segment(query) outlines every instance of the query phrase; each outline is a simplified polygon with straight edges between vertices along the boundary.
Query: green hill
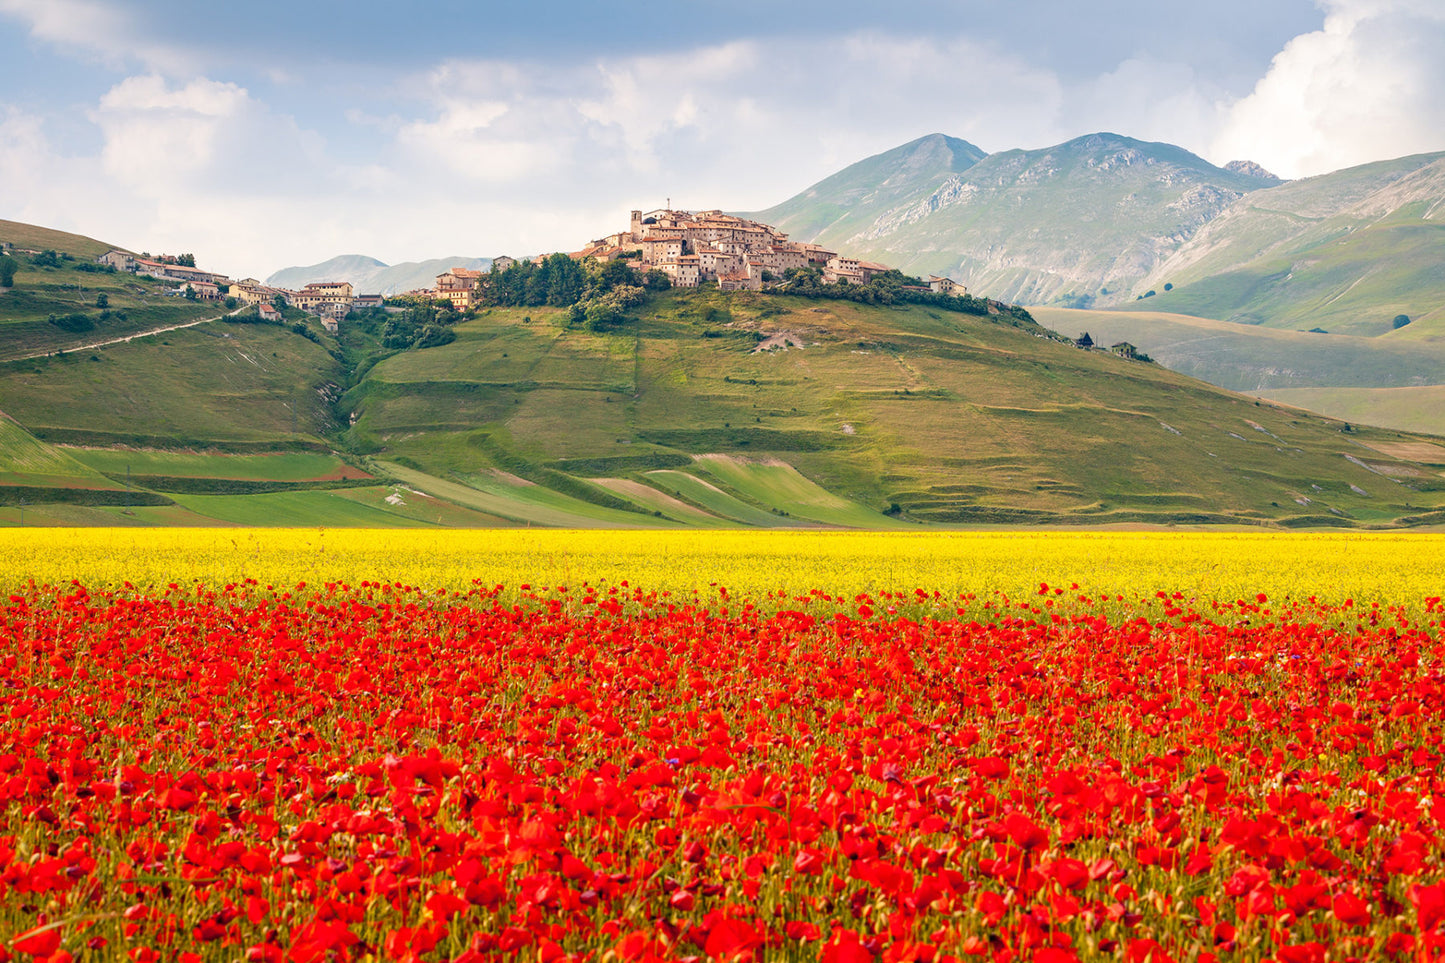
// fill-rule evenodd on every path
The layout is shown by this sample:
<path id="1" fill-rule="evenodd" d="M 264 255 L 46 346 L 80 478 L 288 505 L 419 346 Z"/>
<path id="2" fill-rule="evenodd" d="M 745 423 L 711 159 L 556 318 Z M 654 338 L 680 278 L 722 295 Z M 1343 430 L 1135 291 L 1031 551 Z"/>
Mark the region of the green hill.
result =
<path id="1" fill-rule="evenodd" d="M 544 524 L 540 501 L 569 517 L 631 511 L 636 525 L 663 504 L 650 490 L 726 521 L 869 526 L 927 523 L 1205 523 L 1343 525 L 1387 523 L 1433 510 L 1445 500 L 1439 467 L 1389 458 L 1374 446 L 1413 440 L 1434 451 L 1427 439 L 1363 429 L 1221 391 L 1162 368 L 1063 343 L 1032 324 L 915 306 L 894 307 L 705 291 L 667 294 L 624 330 L 603 335 L 567 325 L 564 313 L 545 309 L 494 309 L 458 327 L 453 344 L 391 356 L 342 398 L 352 445 L 409 472 L 407 483 L 423 490 L 442 481 L 477 509 Z M 504 505 L 526 497 L 535 504 L 525 511 Z"/>
<path id="2" fill-rule="evenodd" d="M 89 345 L 218 317 L 226 310 L 220 302 L 191 301 L 173 294 L 177 284 L 119 272 L 96 263 L 94 258 L 113 248 L 87 238 L 0 220 L 0 240 L 15 240 L 11 257 L 17 268 L 11 288 L 0 288 L 0 362 L 81 349 Z"/>
<path id="3" fill-rule="evenodd" d="M 1127 341 L 1167 367 L 1223 387 L 1318 411 L 1348 422 L 1445 435 L 1445 407 L 1439 403 L 1444 386 L 1438 384 L 1445 369 L 1445 340 L 1323 334 L 1247 325 L 1150 310 L 1080 310 L 1040 307 L 1032 311 L 1041 324 L 1074 338 L 1086 331 L 1102 345 Z"/>
<path id="4" fill-rule="evenodd" d="M 117 247 L 85 236 L 0 218 L 0 242 L 8 243 L 18 251 L 38 251 L 51 250 L 78 258 L 94 260 Z"/>
<path id="5" fill-rule="evenodd" d="M 1157 292 L 1150 309 L 1239 322 L 1305 330 L 1320 328 L 1333 333 L 1413 339 L 1445 335 L 1445 152 L 1381 162 L 1293 182 L 1252 194 L 1225 211 L 1139 283 L 1138 288 Z M 1397 333 L 1394 320 L 1404 314 L 1412 323 Z"/>
<path id="6" fill-rule="evenodd" d="M 556 308 L 492 308 L 446 329 L 450 342 L 419 349 L 394 340 L 396 316 L 378 310 L 344 321 L 339 338 L 308 324 L 262 325 L 234 318 L 99 348 L 0 364 L 0 407 L 16 421 L 0 441 L 12 455 L 0 468 L 0 521 L 53 524 L 545 525 L 648 528 L 737 526 L 906 528 L 943 524 L 1207 524 L 1370 527 L 1445 521 L 1445 447 L 1428 437 L 1362 428 L 1229 393 L 1151 364 L 1075 347 L 1018 312 L 966 313 L 931 305 L 889 305 L 705 290 L 654 294 L 617 326 L 596 331 Z"/>

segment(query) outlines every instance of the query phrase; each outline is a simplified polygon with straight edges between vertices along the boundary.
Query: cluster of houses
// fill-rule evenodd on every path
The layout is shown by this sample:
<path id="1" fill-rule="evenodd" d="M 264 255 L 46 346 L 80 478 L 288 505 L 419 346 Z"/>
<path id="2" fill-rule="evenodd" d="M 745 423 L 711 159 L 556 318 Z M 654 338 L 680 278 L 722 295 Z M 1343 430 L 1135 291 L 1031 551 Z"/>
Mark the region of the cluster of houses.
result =
<path id="1" fill-rule="evenodd" d="M 279 320 L 281 315 L 275 304 L 278 298 L 287 306 L 299 308 L 320 317 L 327 330 L 337 332 L 340 320 L 353 310 L 382 305 L 382 295 L 355 295 L 351 283 L 343 281 L 310 282 L 298 291 L 267 286 L 254 279 L 234 281 L 224 275 L 199 269 L 174 256 L 162 255 L 152 257 L 138 256 L 114 249 L 96 260 L 117 270 L 178 283 L 174 294 L 191 296 L 199 300 L 221 300 L 229 297 L 244 305 L 258 305 L 262 320 Z"/>
<path id="2" fill-rule="evenodd" d="M 824 283 L 866 284 L 889 267 L 877 263 L 844 256 L 820 245 L 790 241 L 787 234 L 770 225 L 717 211 L 689 212 L 666 208 L 648 212 L 632 210 L 630 228 L 594 241 L 570 255 L 573 259 L 630 260 L 644 270 L 658 270 L 668 275 L 673 287 L 694 288 L 713 281 L 722 290 L 762 290 L 766 280 L 782 277 L 789 269 L 819 267 Z M 432 296 L 449 301 L 460 311 L 474 304 L 482 272 L 456 268 L 437 276 Z M 960 296 L 967 293 L 966 285 L 936 275 L 917 290 Z M 514 260 L 503 256 L 493 261 L 493 270 L 505 270 Z"/>
<path id="3" fill-rule="evenodd" d="M 648 212 L 632 210 L 629 229 L 595 240 L 571 255 L 574 259 L 629 260 L 641 269 L 665 272 L 675 288 L 695 288 L 705 283 L 716 283 L 721 290 L 762 290 L 766 281 L 781 278 L 789 269 L 820 268 L 824 283 L 865 284 L 890 269 L 885 265 L 844 256 L 817 244 L 790 241 L 787 234 L 770 225 L 717 211 L 687 212 L 666 208 Z M 174 293 L 205 300 L 232 298 L 245 305 L 258 305 L 263 319 L 279 318 L 276 300 L 319 316 L 327 329 L 336 332 L 340 320 L 354 310 L 382 305 L 383 295 L 355 295 L 352 284 L 342 281 L 313 282 L 296 291 L 267 286 L 254 279 L 235 281 L 173 256 L 140 256 L 114 249 L 97 260 L 118 270 L 179 283 Z M 448 301 L 459 311 L 474 307 L 483 275 L 481 271 L 457 267 L 437 275 L 434 289 L 410 293 Z M 958 296 L 968 294 L 965 286 L 948 278 L 934 276 L 916 290 Z M 493 259 L 492 270 L 504 271 L 516 261 L 505 256 Z"/>
<path id="4" fill-rule="evenodd" d="M 723 290 L 761 290 L 767 275 L 779 278 L 788 270 L 810 267 L 821 268 L 824 283 L 866 284 L 876 275 L 891 270 L 888 266 L 845 256 L 816 244 L 789 241 L 788 235 L 773 226 L 717 211 L 692 212 L 664 209 L 649 212 L 632 211 L 629 229 L 595 241 L 572 256 L 601 259 L 626 258 L 638 260 L 644 267 L 666 272 L 674 286 L 686 288 L 713 281 Z M 937 293 L 966 294 L 965 286 L 946 278 L 932 277 L 927 288 Z"/>

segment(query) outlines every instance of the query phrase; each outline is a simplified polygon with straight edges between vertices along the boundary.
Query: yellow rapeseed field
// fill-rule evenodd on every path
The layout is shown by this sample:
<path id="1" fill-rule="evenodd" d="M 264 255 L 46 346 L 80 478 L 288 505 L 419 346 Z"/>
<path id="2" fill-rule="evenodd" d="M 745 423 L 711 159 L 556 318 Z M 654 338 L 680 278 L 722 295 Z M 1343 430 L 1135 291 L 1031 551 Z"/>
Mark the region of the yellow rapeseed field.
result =
<path id="1" fill-rule="evenodd" d="M 1196 601 L 1249 599 L 1262 592 L 1273 598 L 1374 601 L 1413 605 L 1445 592 L 1445 536 L 1422 534 L 1088 533 L 1059 532 L 987 533 L 610 532 L 542 530 L 446 531 L 41 529 L 0 531 L 0 586 L 77 581 L 91 588 L 193 586 L 198 583 L 214 588 L 248 579 L 282 590 L 337 581 L 355 586 L 364 580 L 458 590 L 501 585 L 511 594 L 525 584 L 535 589 L 628 583 L 636 589 L 715 598 L 720 585 L 732 596 L 759 600 L 820 590 L 837 596 L 888 591 L 1028 595 L 1042 583 L 1132 599 L 1177 591 Z"/>

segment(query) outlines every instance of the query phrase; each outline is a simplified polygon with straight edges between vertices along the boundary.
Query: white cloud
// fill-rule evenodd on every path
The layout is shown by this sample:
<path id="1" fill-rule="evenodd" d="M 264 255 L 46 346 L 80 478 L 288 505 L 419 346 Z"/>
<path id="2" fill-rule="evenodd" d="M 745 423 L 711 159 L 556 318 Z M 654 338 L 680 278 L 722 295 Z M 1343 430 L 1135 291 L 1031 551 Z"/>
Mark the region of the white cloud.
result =
<path id="1" fill-rule="evenodd" d="M 1210 149 L 1216 159 L 1251 158 L 1285 177 L 1309 176 L 1388 157 L 1445 149 L 1445 61 L 1445 9 L 1435 0 L 1326 0 L 1327 15 L 1322 29 L 1294 38 L 1277 56 L 1252 93 L 1235 104 Z"/>
<path id="2" fill-rule="evenodd" d="M 1143 140 L 1161 141 L 1190 148 L 1205 143 L 1221 122 L 1223 110 L 1219 105 L 1221 93 L 1185 64 L 1141 58 L 1132 58 L 1123 62 L 1115 69 L 1069 91 L 1067 115 L 1074 119 L 1079 133 L 1106 130 Z"/>
<path id="3" fill-rule="evenodd" d="M 0 167 L 20 190 L 22 218 L 153 250 L 189 250 L 220 271 L 259 275 L 289 263 L 313 263 L 339 253 L 366 253 L 391 261 L 455 254 L 534 253 L 574 246 L 623 225 L 628 208 L 659 206 L 764 208 L 861 158 L 935 131 L 963 137 L 987 150 L 1044 146 L 1099 129 L 1208 149 L 1216 161 L 1246 156 L 1288 175 L 1415 150 L 1438 149 L 1445 75 L 1430 55 L 1445 47 L 1439 0 L 1330 0 L 1325 27 L 1291 41 L 1250 96 L 1233 105 L 1198 72 L 1163 55 L 1131 58 L 1092 78 L 1065 83 L 1049 65 L 959 36 L 856 32 L 844 38 L 774 38 L 720 43 L 672 52 L 554 62 L 449 61 L 395 82 L 328 64 L 326 85 L 292 107 L 299 86 L 269 87 L 262 73 L 245 86 L 199 72 L 174 72 L 181 60 L 160 47 L 140 59 L 166 63 L 99 92 L 88 115 L 101 147 L 67 154 L 47 140 L 43 118 L 0 108 Z M 128 44 L 143 43 L 134 24 L 96 0 L 0 0 L 0 13 L 24 19 L 38 36 L 133 63 Z M 314 131 L 290 112 L 297 108 L 333 127 Z"/>
<path id="4" fill-rule="evenodd" d="M 189 73 L 199 69 L 196 51 L 165 42 L 106 0 L 0 0 L 0 14 L 16 18 L 26 24 L 33 36 L 64 49 L 72 50 L 111 66 L 120 67 L 139 61 L 150 70 L 177 73 Z"/>
<path id="5" fill-rule="evenodd" d="M 219 149 L 229 133 L 254 106 L 246 90 L 236 85 L 200 79 L 176 88 L 156 75 L 128 78 L 105 94 L 91 116 L 106 137 L 102 155 L 106 170 L 118 180 L 144 195 L 164 195 L 174 192 L 181 183 L 207 172 L 216 162 Z"/>

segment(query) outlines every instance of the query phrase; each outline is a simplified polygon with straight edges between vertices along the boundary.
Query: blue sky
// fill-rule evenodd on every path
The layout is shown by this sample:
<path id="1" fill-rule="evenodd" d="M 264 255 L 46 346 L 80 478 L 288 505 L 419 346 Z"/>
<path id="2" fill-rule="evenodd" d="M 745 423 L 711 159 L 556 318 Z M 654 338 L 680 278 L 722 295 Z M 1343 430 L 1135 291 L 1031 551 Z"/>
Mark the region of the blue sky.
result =
<path id="1" fill-rule="evenodd" d="M 569 249 L 618 227 L 629 208 L 661 205 L 746 209 L 770 206 L 853 161 L 934 131 L 962 137 L 987 150 L 1043 146 L 1099 129 L 1177 143 L 1217 163 L 1249 157 L 1285 176 L 1304 176 L 1374 159 L 1445 147 L 1445 5 L 1436 0 L 1098 0 L 1094 3 L 937 0 L 886 5 L 849 0 L 611 5 L 565 2 L 290 2 L 206 3 L 195 0 L 0 0 L 0 216 L 75 230 L 135 248 L 194 251 L 204 265 L 246 276 L 353 252 L 396 260 Z"/>

